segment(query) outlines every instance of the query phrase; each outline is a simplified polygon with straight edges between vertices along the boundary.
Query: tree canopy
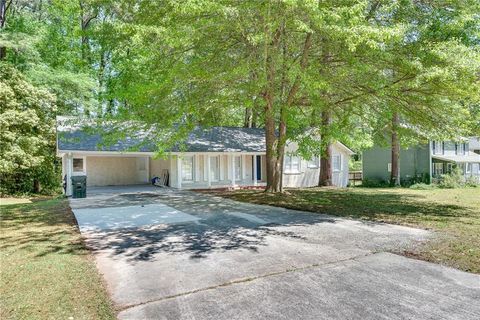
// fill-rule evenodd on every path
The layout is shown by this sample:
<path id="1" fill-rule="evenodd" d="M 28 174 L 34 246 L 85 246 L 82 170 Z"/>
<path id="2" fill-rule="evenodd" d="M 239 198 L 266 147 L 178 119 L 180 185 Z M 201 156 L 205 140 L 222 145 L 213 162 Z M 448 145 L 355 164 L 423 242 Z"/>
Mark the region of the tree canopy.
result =
<path id="1" fill-rule="evenodd" d="M 48 126 L 55 115 L 79 115 L 120 121 L 135 120 L 143 126 L 154 125 L 159 129 L 158 136 L 165 139 L 165 131 L 176 130 L 159 144 L 159 151 L 198 125 L 260 126 L 266 129 L 268 190 L 280 191 L 282 187 L 281 175 L 286 140 L 299 141 L 301 154 L 306 158 L 320 154 L 328 162 L 328 147 L 333 140 L 340 140 L 359 150 L 376 142 L 380 144 L 391 131 L 397 132 L 401 143 L 407 145 L 431 138 L 447 139 L 480 134 L 479 88 L 480 54 L 480 5 L 477 1 L 349 0 L 334 1 L 276 0 L 254 1 L 215 0 L 160 1 L 94 0 L 14 1 L 2 0 L 0 51 L 5 80 L 12 91 L 12 80 L 6 80 L 7 72 L 53 99 L 47 117 L 41 118 Z M 2 107 L 2 118 L 16 110 L 9 98 Z M 321 141 L 303 133 L 308 131 L 322 135 Z M 9 96 L 6 88 L 1 97 Z M 398 126 L 391 121 L 398 118 Z"/>

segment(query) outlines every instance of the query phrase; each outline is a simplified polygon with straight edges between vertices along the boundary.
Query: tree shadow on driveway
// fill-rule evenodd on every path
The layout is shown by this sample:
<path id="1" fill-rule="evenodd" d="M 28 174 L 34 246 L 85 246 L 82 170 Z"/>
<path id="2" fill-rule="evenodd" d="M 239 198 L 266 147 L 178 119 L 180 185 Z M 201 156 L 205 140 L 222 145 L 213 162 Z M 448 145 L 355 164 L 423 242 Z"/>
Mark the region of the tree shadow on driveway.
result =
<path id="1" fill-rule="evenodd" d="M 189 222 L 162 224 L 137 228 L 127 228 L 89 232 L 85 233 L 89 247 L 95 250 L 110 250 L 113 256 L 120 255 L 125 256 L 134 261 L 145 261 L 153 259 L 156 253 L 182 254 L 188 254 L 191 259 L 205 258 L 211 252 L 243 249 L 254 252 L 258 251 L 258 247 L 267 245 L 266 238 L 270 236 L 286 237 L 299 240 L 305 237 L 289 231 L 279 231 L 271 227 L 282 226 L 297 226 L 321 223 L 335 223 L 335 219 L 330 216 L 299 212 L 266 206 L 244 204 L 233 201 L 192 192 L 176 192 L 161 194 L 150 194 L 146 193 L 117 195 L 105 202 L 110 206 L 115 203 L 139 205 L 161 203 L 182 212 L 197 217 L 197 221 Z M 120 201 L 116 202 L 117 197 Z"/>

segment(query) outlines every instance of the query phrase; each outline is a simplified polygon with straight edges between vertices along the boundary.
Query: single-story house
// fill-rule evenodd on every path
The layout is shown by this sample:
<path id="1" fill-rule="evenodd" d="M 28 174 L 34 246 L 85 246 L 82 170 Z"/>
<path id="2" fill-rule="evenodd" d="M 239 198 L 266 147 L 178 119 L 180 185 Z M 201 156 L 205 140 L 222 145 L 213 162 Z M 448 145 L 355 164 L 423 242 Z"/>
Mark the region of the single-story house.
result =
<path id="1" fill-rule="evenodd" d="M 72 125 L 71 118 L 57 117 L 57 156 L 62 159 L 62 171 L 66 184 L 66 195 L 72 195 L 71 177 L 77 175 L 87 176 L 87 186 L 102 186 L 148 184 L 155 177 L 162 177 L 162 182 L 171 187 L 181 189 L 198 189 L 261 186 L 266 185 L 266 149 L 264 129 L 258 128 L 224 127 L 198 128 L 192 131 L 182 144 L 182 148 L 176 147 L 169 150 L 164 158 L 156 158 L 156 146 L 152 143 L 143 143 L 133 152 L 132 148 L 141 142 L 138 137 L 122 139 L 113 144 L 104 144 L 102 135 L 86 129 L 84 125 Z M 320 169 L 320 162 L 318 157 L 308 160 L 302 159 L 294 153 L 297 147 L 295 143 L 288 143 L 283 180 L 285 187 L 309 187 L 317 185 Z M 339 141 L 333 144 L 332 168 L 334 186 L 345 187 L 348 183 L 348 171 L 349 159 L 353 152 Z M 67 118 L 70 124 L 65 125 Z"/>

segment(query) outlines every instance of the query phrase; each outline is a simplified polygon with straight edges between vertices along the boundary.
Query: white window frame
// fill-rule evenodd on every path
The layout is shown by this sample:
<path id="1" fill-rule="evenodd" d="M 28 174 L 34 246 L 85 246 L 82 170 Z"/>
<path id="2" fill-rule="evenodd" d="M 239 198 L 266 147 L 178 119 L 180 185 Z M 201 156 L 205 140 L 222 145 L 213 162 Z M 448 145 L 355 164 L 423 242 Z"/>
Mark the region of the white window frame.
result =
<path id="1" fill-rule="evenodd" d="M 335 154 L 333 155 L 332 156 L 332 171 L 335 172 L 339 172 L 343 170 L 343 166 L 342 155 L 340 154 Z M 339 168 L 336 168 L 335 165 L 335 158 L 337 158 L 338 156 L 339 162 Z"/>
<path id="2" fill-rule="evenodd" d="M 454 168 L 454 164 L 452 163 L 447 163 L 447 173 L 451 173 L 452 172 Z"/>
<path id="3" fill-rule="evenodd" d="M 183 156 L 181 160 L 181 174 L 182 182 L 189 183 L 193 183 L 195 178 L 195 158 L 193 155 L 189 155 L 187 156 Z M 186 169 L 185 163 L 188 159 L 191 163 L 191 179 L 185 179 L 185 167 Z"/>
<path id="4" fill-rule="evenodd" d="M 82 157 L 73 157 L 72 160 L 72 175 L 86 175 L 86 157 L 84 156 L 80 156 Z M 80 171 L 76 171 L 74 167 L 74 160 L 75 160 L 78 159 L 82 160 L 82 170 Z"/>
<path id="5" fill-rule="evenodd" d="M 472 163 L 465 163 L 465 174 L 471 174 L 472 170 Z"/>
<path id="6" fill-rule="evenodd" d="M 318 169 L 320 166 L 320 158 L 317 156 L 313 156 L 307 163 L 307 168 L 314 169 Z"/>
<path id="7" fill-rule="evenodd" d="M 465 155 L 466 151 L 466 148 L 465 143 L 456 143 L 456 150 L 455 150 L 457 155 Z"/>
<path id="8" fill-rule="evenodd" d="M 235 159 L 234 158 L 235 164 L 234 172 L 235 176 L 235 181 L 239 181 L 243 180 L 242 173 L 242 156 L 238 155 L 234 155 Z"/>
<path id="9" fill-rule="evenodd" d="M 210 174 L 210 181 L 214 182 L 218 182 L 220 179 L 220 156 L 210 156 L 210 166 L 208 169 L 208 174 Z M 213 161 L 211 160 L 215 159 L 216 163 L 216 170 L 212 170 Z M 216 172 L 216 176 L 215 174 Z"/>
<path id="10" fill-rule="evenodd" d="M 437 155 L 441 155 L 444 154 L 444 145 L 443 141 L 434 140 L 432 144 L 433 154 Z M 439 148 L 440 146 L 440 150 Z"/>
<path id="11" fill-rule="evenodd" d="M 443 163 L 441 162 L 434 162 L 433 165 L 433 172 L 435 176 L 442 175 L 444 174 L 443 165 Z"/>
<path id="12" fill-rule="evenodd" d="M 284 160 L 284 173 L 289 174 L 300 174 L 301 172 L 301 159 L 299 156 L 293 155 L 285 155 Z M 298 161 L 294 162 L 294 159 Z M 293 164 L 296 163 L 295 165 Z"/>
<path id="13" fill-rule="evenodd" d="M 387 165 L 387 171 L 390 172 L 392 171 L 392 165 L 393 164 L 389 163 Z"/>

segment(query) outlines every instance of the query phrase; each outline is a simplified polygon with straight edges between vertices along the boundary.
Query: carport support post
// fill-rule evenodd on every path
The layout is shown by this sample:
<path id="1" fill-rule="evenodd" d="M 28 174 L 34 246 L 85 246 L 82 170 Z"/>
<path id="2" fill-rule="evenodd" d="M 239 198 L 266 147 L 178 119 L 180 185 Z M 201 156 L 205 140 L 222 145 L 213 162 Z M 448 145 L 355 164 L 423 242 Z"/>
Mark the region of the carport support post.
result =
<path id="1" fill-rule="evenodd" d="M 236 185 L 235 180 L 235 156 L 233 153 L 231 156 L 231 182 L 233 188 Z"/>
<path id="2" fill-rule="evenodd" d="M 65 156 L 66 164 L 66 196 L 72 196 L 72 185 L 71 178 L 73 174 L 73 157 L 71 153 L 69 153 Z"/>
<path id="3" fill-rule="evenodd" d="M 180 155 L 177 155 L 177 188 L 180 189 L 182 188 L 182 161 Z"/>
<path id="4" fill-rule="evenodd" d="M 205 171 L 207 175 L 207 185 L 210 189 L 211 185 L 211 174 L 210 169 L 211 171 L 210 159 L 210 155 L 206 155 L 207 162 L 206 166 L 206 170 Z"/>

